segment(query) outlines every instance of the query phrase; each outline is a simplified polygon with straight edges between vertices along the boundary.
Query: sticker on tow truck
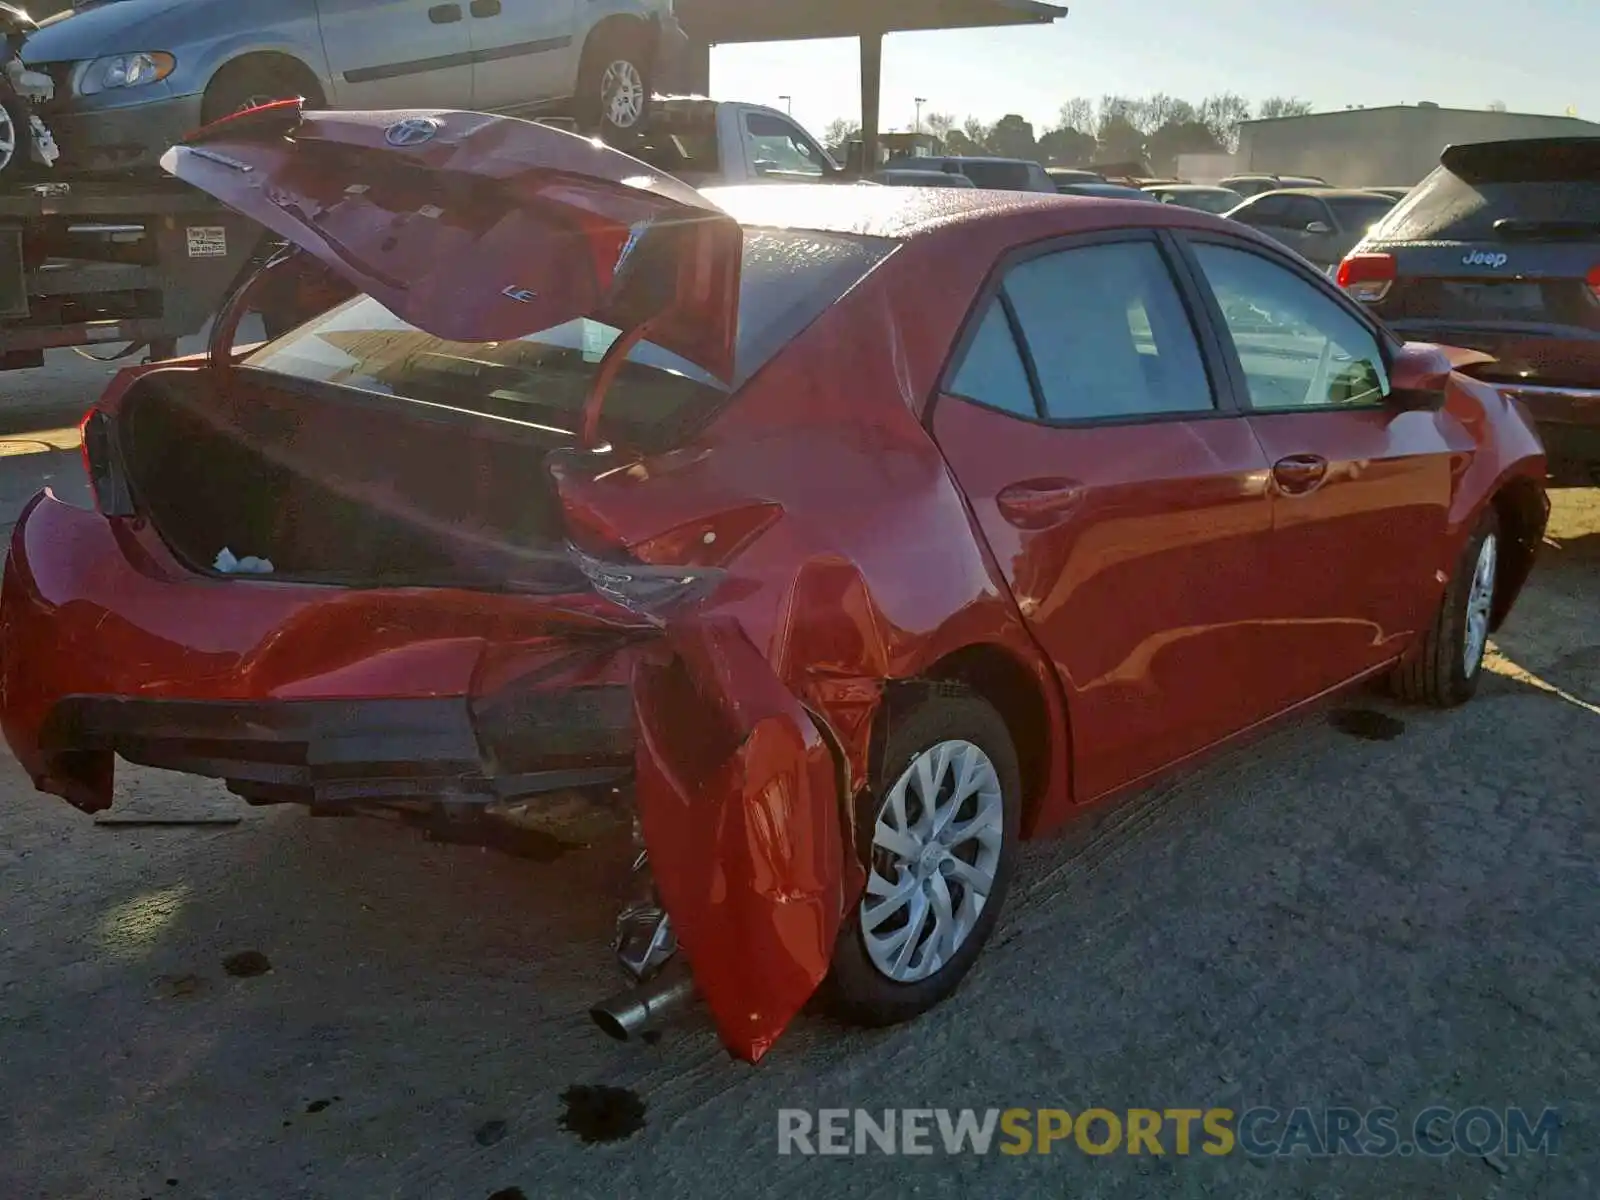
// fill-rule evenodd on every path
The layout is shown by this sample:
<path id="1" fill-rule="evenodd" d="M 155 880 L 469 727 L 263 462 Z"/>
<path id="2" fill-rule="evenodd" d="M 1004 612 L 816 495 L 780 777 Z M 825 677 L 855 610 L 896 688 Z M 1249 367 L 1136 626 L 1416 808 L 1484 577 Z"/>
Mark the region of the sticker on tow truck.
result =
<path id="1" fill-rule="evenodd" d="M 227 257 L 227 240 L 225 226 L 188 226 L 186 230 L 187 250 L 188 258 Z"/>

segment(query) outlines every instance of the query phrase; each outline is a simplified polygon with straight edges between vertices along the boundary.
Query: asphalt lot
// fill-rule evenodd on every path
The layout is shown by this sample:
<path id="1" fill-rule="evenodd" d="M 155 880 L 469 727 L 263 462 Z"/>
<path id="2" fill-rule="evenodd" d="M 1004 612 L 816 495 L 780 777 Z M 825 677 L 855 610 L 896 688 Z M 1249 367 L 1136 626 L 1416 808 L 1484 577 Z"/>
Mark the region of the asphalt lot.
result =
<path id="1" fill-rule="evenodd" d="M 702 1019 L 638 1048 L 603 1041 L 581 1013 L 617 983 L 606 949 L 619 874 L 606 847 L 540 863 L 426 842 L 404 829 L 244 807 L 214 785 L 124 768 L 115 815 L 238 818 L 237 823 L 175 828 L 101 825 L 34 791 L 7 755 L 0 770 L 0 1196 L 137 1200 L 142 1197 L 291 1198 L 700 1195 L 1374 1198 L 1579 1200 L 1600 1195 L 1600 815 L 1600 491 L 1558 493 L 1551 542 L 1473 704 L 1449 715 L 1406 709 L 1362 693 L 1340 707 L 1393 718 L 1314 716 L 1030 851 L 995 942 L 955 1000 L 910 1027 L 862 1034 L 805 1016 L 758 1068 L 729 1061 Z M 1561 1110 L 1557 1155 L 1253 1159 L 1243 1155 L 1088 1156 L 1064 1143 L 1050 1155 L 819 1160 L 776 1153 L 780 1107 L 1205 1108 L 1391 1106 L 1408 1117 L 1431 1105 Z M 84 499 L 72 439 L 35 432 L 0 440 L 0 526 L 39 485 Z M 0 377 L 8 405 L 24 386 L 70 414 L 107 368 L 61 360 L 50 375 Z M 598 1115 L 573 1088 L 614 1087 Z"/>

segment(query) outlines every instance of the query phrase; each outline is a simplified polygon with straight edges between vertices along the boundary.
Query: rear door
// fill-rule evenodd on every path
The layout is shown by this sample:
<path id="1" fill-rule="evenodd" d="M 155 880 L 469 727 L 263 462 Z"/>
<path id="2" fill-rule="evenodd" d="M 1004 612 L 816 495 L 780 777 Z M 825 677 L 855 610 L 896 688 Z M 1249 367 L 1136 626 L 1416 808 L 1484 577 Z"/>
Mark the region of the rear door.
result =
<path id="1" fill-rule="evenodd" d="M 1405 337 L 1476 348 L 1500 360 L 1473 372 L 1481 377 L 1519 385 L 1594 388 L 1600 381 L 1600 139 L 1565 139 L 1453 147 L 1439 167 L 1371 233 L 1361 252 L 1391 256 L 1394 280 L 1372 311 Z"/>
<path id="2" fill-rule="evenodd" d="M 473 95 L 472 50 L 467 20 L 467 0 L 317 0 L 320 28 L 335 93 L 329 99 L 345 108 L 471 107 Z"/>
<path id="3" fill-rule="evenodd" d="M 1274 671 L 1258 625 L 1271 517 L 1263 452 L 1202 353 L 1211 329 L 1193 321 L 1161 239 L 1144 231 L 1070 240 L 1006 265 L 980 308 L 931 415 L 932 428 L 1027 623 L 1058 671 L 1069 700 L 1076 795 L 1087 800 L 1128 784 L 1257 720 Z"/>
<path id="4" fill-rule="evenodd" d="M 1443 556 L 1454 475 L 1471 454 L 1474 442 L 1455 417 L 1443 412 L 1401 411 L 1386 403 L 1388 377 L 1383 334 L 1357 307 L 1302 265 L 1242 241 L 1198 232 L 1189 238 L 1198 273 L 1210 288 L 1217 320 L 1228 330 L 1232 369 L 1238 372 L 1251 411 L 1249 422 L 1269 461 L 1274 531 L 1261 588 L 1272 617 L 1263 635 L 1274 645 L 1279 669 L 1272 683 L 1284 705 L 1308 698 L 1398 655 L 1431 619 L 1442 588 L 1434 573 Z"/>
<path id="5" fill-rule="evenodd" d="M 474 55 L 474 108 L 512 111 L 574 93 L 580 40 L 576 37 L 581 0 L 463 0 L 467 10 Z"/>

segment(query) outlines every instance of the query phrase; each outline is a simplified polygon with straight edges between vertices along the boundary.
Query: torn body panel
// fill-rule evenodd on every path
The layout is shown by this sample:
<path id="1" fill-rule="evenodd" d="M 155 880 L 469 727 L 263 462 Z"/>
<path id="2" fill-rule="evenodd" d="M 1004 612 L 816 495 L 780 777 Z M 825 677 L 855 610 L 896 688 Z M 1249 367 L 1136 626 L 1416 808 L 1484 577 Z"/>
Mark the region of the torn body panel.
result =
<path id="1" fill-rule="evenodd" d="M 845 904 L 835 764 L 822 734 L 734 621 L 692 619 L 669 627 L 670 655 L 642 659 L 635 676 L 634 701 L 637 726 L 636 797 L 654 876 L 698 985 L 728 1049 L 750 1061 L 758 1061 L 813 993 L 827 973 Z"/>

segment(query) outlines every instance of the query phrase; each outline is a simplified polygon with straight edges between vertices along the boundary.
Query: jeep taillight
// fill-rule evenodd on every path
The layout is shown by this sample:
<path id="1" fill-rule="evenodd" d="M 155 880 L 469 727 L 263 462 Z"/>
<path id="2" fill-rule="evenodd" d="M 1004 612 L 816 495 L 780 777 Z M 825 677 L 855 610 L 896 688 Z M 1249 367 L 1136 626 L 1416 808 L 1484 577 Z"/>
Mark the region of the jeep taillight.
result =
<path id="1" fill-rule="evenodd" d="M 1600 301 L 1600 264 L 1596 264 L 1588 272 L 1586 276 L 1586 282 L 1591 294 Z"/>
<path id="2" fill-rule="evenodd" d="M 1340 263 L 1336 278 L 1338 285 L 1358 301 L 1370 304 L 1382 301 L 1391 289 L 1397 274 L 1396 261 L 1392 255 L 1384 253 L 1356 253 L 1348 256 Z"/>

